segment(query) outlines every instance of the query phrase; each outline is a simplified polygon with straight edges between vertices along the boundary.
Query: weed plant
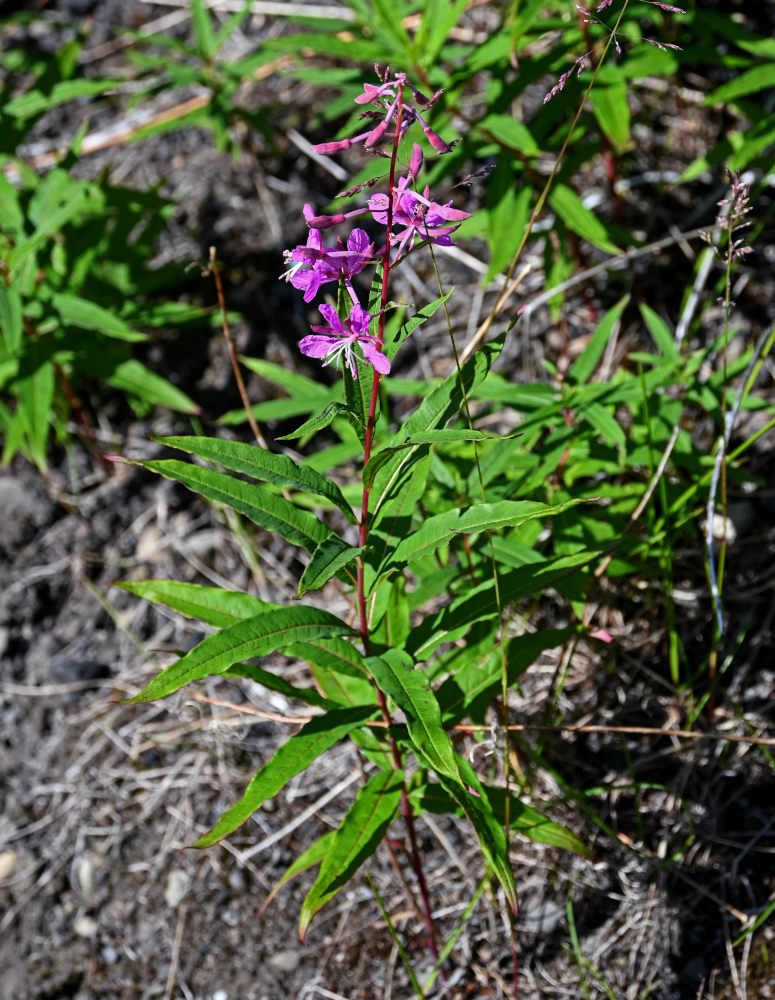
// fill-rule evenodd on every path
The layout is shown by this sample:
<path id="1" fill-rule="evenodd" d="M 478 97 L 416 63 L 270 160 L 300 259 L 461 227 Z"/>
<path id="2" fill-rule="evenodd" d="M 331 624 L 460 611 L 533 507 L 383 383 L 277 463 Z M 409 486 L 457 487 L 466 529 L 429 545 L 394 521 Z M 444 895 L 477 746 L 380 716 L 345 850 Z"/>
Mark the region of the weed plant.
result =
<path id="1" fill-rule="evenodd" d="M 234 122 L 268 131 L 267 117 L 239 115 L 239 82 L 270 60 L 306 52 L 288 71 L 338 93 L 309 125 L 316 132 L 348 115 L 338 132 L 309 147 L 313 156 L 360 155 L 361 171 L 329 206 L 305 206 L 308 241 L 287 251 L 285 278 L 321 316 L 299 345 L 302 354 L 342 372 L 335 386 L 253 357 L 243 364 L 282 391 L 282 398 L 225 415 L 223 424 L 303 416 L 302 426 L 278 439 L 298 441 L 299 451 L 232 439 L 176 435 L 155 439 L 187 457 L 135 462 L 184 486 L 307 554 L 294 601 L 280 606 L 247 593 L 177 581 L 125 581 L 124 589 L 208 625 L 212 633 L 153 679 L 132 701 L 161 699 L 204 677 L 247 678 L 308 707 L 308 719 L 256 773 L 241 797 L 195 845 L 207 848 L 233 833 L 291 780 L 345 738 L 356 744 L 364 779 L 337 829 L 327 831 L 292 864 L 271 895 L 304 869 L 318 868 L 300 912 L 300 934 L 382 845 L 395 862 L 397 836 L 413 871 L 433 972 L 421 983 L 378 896 L 417 997 L 429 994 L 456 939 L 439 940 L 417 826 L 424 813 L 465 815 L 481 848 L 483 877 L 508 919 L 516 993 L 518 895 L 509 852 L 516 836 L 590 855 L 576 834 L 530 802 L 530 775 L 516 771 L 510 693 L 545 650 L 611 643 L 606 607 L 635 578 L 659 597 L 670 682 L 686 694 L 686 729 L 712 722 L 725 623 L 722 598 L 725 552 L 714 533 L 717 496 L 724 516 L 728 489 L 752 482 L 744 457 L 773 422 L 756 380 L 772 347 L 773 331 L 731 355 L 731 276 L 750 246 L 738 234 L 748 210 L 749 184 L 733 171 L 727 210 L 708 237 L 723 259 L 724 322 L 703 341 L 685 334 L 700 325 L 689 295 L 676 328 L 658 305 L 617 286 L 580 352 L 546 365 L 543 381 L 519 385 L 496 368 L 506 340 L 538 304 L 514 312 L 506 294 L 543 211 L 552 213 L 552 227 L 538 238 L 548 280 L 542 298 L 559 317 L 572 271 L 594 254 L 601 272 L 630 265 L 654 248 L 630 225 L 616 197 L 638 125 L 630 109 L 637 84 L 706 59 L 692 35 L 730 40 L 719 70 L 735 72 L 705 99 L 724 103 L 738 122 L 754 117 L 750 96 L 770 85 L 771 42 L 701 7 L 685 13 L 668 4 L 606 0 L 578 17 L 560 2 L 502 4 L 501 30 L 476 43 L 458 28 L 467 3 L 350 1 L 343 19 L 299 19 L 300 31 L 275 40 L 237 65 L 219 56 L 248 6 L 218 29 L 204 3 L 194 0 L 194 46 L 167 40 L 171 84 L 206 83 L 213 97 L 197 118 L 238 154 Z M 44 468 L 49 430 L 57 424 L 56 384 L 73 406 L 78 378 L 99 377 L 150 402 L 194 408 L 127 353 L 139 327 L 171 314 L 141 305 L 154 227 L 136 228 L 139 207 L 163 207 L 156 199 L 72 178 L 78 147 L 40 183 L 14 152 L 26 128 L 58 99 L 101 91 L 72 78 L 73 60 L 61 52 L 50 65 L 23 64 L 34 83 L 3 108 L 15 128 L 2 162 L 17 179 L 2 178 L 4 262 L 0 307 L 6 460 L 19 449 Z M 500 276 L 501 286 L 486 321 L 463 346 L 436 255 L 464 236 L 484 238 L 491 252 L 485 281 Z M 701 658 L 686 651 L 673 598 L 676 551 L 702 542 L 717 627 Z M 748 132 L 733 129 L 684 173 L 686 180 L 727 161 L 734 170 L 768 167 L 775 120 L 770 114 Z M 453 369 L 446 378 L 411 381 L 395 377 L 402 351 L 433 317 L 444 317 Z M 439 294 L 420 306 L 396 300 L 394 274 L 425 253 Z M 471 212 L 451 183 L 466 172 L 489 177 L 484 208 Z M 612 192 L 603 217 L 583 197 L 583 180 L 603 165 Z M 267 659 L 278 652 L 306 663 L 312 684 L 293 684 Z M 625 316 L 643 332 L 640 349 L 616 354 Z M 767 410 L 759 430 L 733 442 L 740 413 Z M 563 620 L 536 628 L 529 613 L 551 598 Z M 580 970 L 599 976 L 581 953 L 570 900 L 567 917 Z M 321 606 L 332 590 L 348 599 L 350 614 L 336 615 Z M 700 422 L 714 427 L 715 455 L 693 430 Z M 377 63 L 380 74 L 366 82 L 351 62 Z M 349 61 L 335 70 L 308 57 L 308 52 Z M 476 77 L 485 79 L 472 114 L 468 91 Z M 129 214 L 137 240 L 117 246 Z M 758 928 L 773 910 L 770 904 L 740 931 Z M 145 53 L 141 71 L 158 72 L 159 58 Z M 539 747 L 524 744 L 533 765 L 544 764 Z M 568 799 L 591 808 L 556 775 Z M 323 433 L 328 446 L 309 452 L 308 443 Z"/>

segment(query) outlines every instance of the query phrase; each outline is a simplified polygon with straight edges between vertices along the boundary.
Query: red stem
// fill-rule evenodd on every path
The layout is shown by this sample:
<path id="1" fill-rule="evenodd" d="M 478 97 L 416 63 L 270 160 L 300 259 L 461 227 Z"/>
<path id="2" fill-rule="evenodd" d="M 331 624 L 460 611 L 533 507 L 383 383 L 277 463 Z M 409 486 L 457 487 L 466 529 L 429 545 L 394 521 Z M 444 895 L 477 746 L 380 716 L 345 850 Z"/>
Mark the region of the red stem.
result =
<path id="1" fill-rule="evenodd" d="M 396 166 L 403 108 L 403 87 L 399 84 L 395 131 L 390 164 L 388 199 L 380 310 L 378 320 L 378 348 L 384 347 L 384 331 L 391 265 L 390 260 Z M 406 826 L 412 865 L 419 887 L 425 921 L 426 936 L 429 950 L 436 961 L 440 957 L 436 943 L 428 888 L 423 869 L 417 839 L 412 810 L 404 783 L 402 787 L 400 810 Z M 370 655 L 370 641 L 368 615 L 365 592 L 364 562 L 359 559 L 357 573 L 357 591 L 361 638 L 365 654 Z M 379 373 L 375 369 L 373 377 L 371 395 L 364 442 L 364 468 L 371 456 L 380 380 Z M 391 720 L 386 697 L 383 691 L 377 686 L 377 694 L 381 713 L 388 729 L 388 739 L 392 760 L 397 771 L 402 769 L 401 753 L 395 740 L 389 731 Z M 359 546 L 365 546 L 368 538 L 368 512 L 371 486 L 365 482 L 363 492 L 359 530 Z"/>

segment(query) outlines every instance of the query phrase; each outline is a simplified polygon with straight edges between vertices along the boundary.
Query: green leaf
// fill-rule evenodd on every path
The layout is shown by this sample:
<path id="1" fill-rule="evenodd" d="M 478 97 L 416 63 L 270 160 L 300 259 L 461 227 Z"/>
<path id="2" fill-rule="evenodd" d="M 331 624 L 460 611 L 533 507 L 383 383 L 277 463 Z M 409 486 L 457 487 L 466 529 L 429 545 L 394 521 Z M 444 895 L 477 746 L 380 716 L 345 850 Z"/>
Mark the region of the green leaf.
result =
<path id="1" fill-rule="evenodd" d="M 593 856 L 585 844 L 571 831 L 520 800 L 513 793 L 510 797 L 510 830 L 534 842 L 548 844 L 572 851 L 586 858 Z M 410 802 L 418 812 L 425 811 L 440 815 L 464 812 L 443 786 L 425 781 L 415 786 L 409 794 Z M 505 790 L 484 785 L 485 793 L 492 807 L 493 813 L 499 822 L 505 822 Z"/>
<path id="2" fill-rule="evenodd" d="M 355 361 L 357 377 L 353 378 L 347 366 L 343 372 L 344 390 L 348 416 L 351 420 L 352 425 L 361 438 L 365 441 L 365 429 L 367 425 L 373 388 L 375 381 L 379 376 L 371 366 L 362 362 L 356 356 Z"/>
<path id="3" fill-rule="evenodd" d="M 313 719 L 279 748 L 266 764 L 260 769 L 248 785 L 241 799 L 222 816 L 212 830 L 200 838 L 194 846 L 200 848 L 209 847 L 231 833 L 249 818 L 267 800 L 275 796 L 290 779 L 307 768 L 310 764 L 354 729 L 358 728 L 378 713 L 378 709 L 373 706 L 357 706 L 350 708 L 337 708 Z"/>
<path id="4" fill-rule="evenodd" d="M 441 777 L 442 785 L 461 807 L 471 822 L 478 837 L 482 853 L 491 866 L 503 888 L 512 912 L 516 913 L 518 906 L 517 891 L 509 859 L 508 842 L 502 824 L 495 816 L 491 804 L 484 787 L 468 761 L 456 755 L 459 771 L 459 781 L 452 781 L 445 777 Z"/>
<path id="5" fill-rule="evenodd" d="M 478 441 L 499 439 L 498 435 L 482 431 L 458 429 L 438 429 L 421 433 L 401 443 L 387 446 L 376 452 L 365 466 L 363 472 L 363 481 L 370 489 L 373 484 L 375 473 L 396 454 L 406 448 L 415 448 L 423 445 L 464 441 Z"/>
<path id="6" fill-rule="evenodd" d="M 68 101 L 98 95 L 104 95 L 118 86 L 124 85 L 126 81 L 121 79 L 80 79 L 57 81 L 49 91 L 45 92 L 38 89 L 32 89 L 23 94 L 4 103 L 3 110 L 7 115 L 19 119 L 24 119 L 38 115 Z"/>
<path id="7" fill-rule="evenodd" d="M 609 83 L 599 83 L 592 89 L 591 98 L 593 112 L 599 126 L 617 149 L 622 149 L 628 142 L 630 135 L 630 114 L 627 82 L 621 75 L 617 74 L 617 78 Z"/>
<path id="8" fill-rule="evenodd" d="M 444 726 L 449 726 L 472 714 L 478 717 L 483 714 L 484 707 L 500 690 L 502 683 L 502 661 L 498 650 L 493 648 L 492 642 L 487 642 L 481 657 L 465 656 L 459 668 L 451 670 L 436 692 L 442 710 Z M 538 658 L 544 650 L 563 644 L 572 635 L 576 633 L 576 629 L 569 627 L 561 629 L 550 629 L 515 637 L 507 641 L 505 649 L 507 677 L 507 685 L 512 686 Z"/>
<path id="9" fill-rule="evenodd" d="M 47 241 L 57 232 L 80 214 L 89 197 L 87 189 L 79 186 L 73 192 L 66 202 L 45 215 L 32 235 L 24 241 L 16 245 L 7 255 L 8 270 L 13 274 L 16 270 L 39 245 Z"/>
<path id="10" fill-rule="evenodd" d="M 600 322 L 584 350 L 567 374 L 567 382 L 572 385 L 578 385 L 587 381 L 593 373 L 612 335 L 619 324 L 622 314 L 630 299 L 629 294 L 621 298 L 606 314 Z"/>
<path id="11" fill-rule="evenodd" d="M 165 605 L 189 618 L 202 621 L 214 627 L 221 628 L 256 615 L 266 610 L 281 610 L 285 605 L 271 604 L 249 594 L 179 581 L 157 580 L 119 582 L 115 585 L 128 592 L 147 600 Z"/>
<path id="12" fill-rule="evenodd" d="M 322 541 L 333 533 L 314 515 L 299 508 L 282 497 L 256 486 L 204 467 L 175 460 L 150 460 L 132 462 L 180 483 L 212 502 L 225 504 L 267 530 L 275 531 L 288 541 L 313 552 Z"/>
<path id="13" fill-rule="evenodd" d="M 491 257 L 485 281 L 490 281 L 498 272 L 507 267 L 521 240 L 528 222 L 533 191 L 532 187 L 528 184 L 518 186 L 518 179 L 507 157 L 500 157 L 491 177 L 486 198 L 486 204 L 488 216 L 487 239 Z"/>
<path id="14" fill-rule="evenodd" d="M 322 412 L 306 421 L 294 431 L 280 436 L 275 440 L 291 440 L 309 437 L 328 426 L 338 417 L 343 416 L 347 417 L 349 412 L 345 404 L 338 402 L 330 402 Z"/>
<path id="15" fill-rule="evenodd" d="M 21 346 L 23 333 L 21 297 L 18 288 L 0 283 L 0 333 L 5 350 L 9 355 L 17 352 Z"/>
<path id="16" fill-rule="evenodd" d="M 392 698 L 405 715 L 414 750 L 437 774 L 447 776 L 453 781 L 460 781 L 457 759 L 448 734 L 442 726 L 440 708 L 427 676 L 422 669 L 414 667 L 411 658 L 401 650 L 393 649 L 380 656 L 369 657 L 366 663 L 380 689 Z"/>
<path id="17" fill-rule="evenodd" d="M 493 581 L 490 579 L 453 601 L 437 613 L 429 615 L 413 629 L 407 641 L 407 650 L 417 661 L 425 659 L 443 642 L 453 640 L 465 634 L 473 623 L 494 617 L 497 613 Z M 602 553 L 577 552 L 571 555 L 566 555 L 522 567 L 502 575 L 500 582 L 502 603 L 510 603 L 532 594 L 537 594 L 578 572 L 583 567 L 602 557 Z"/>
<path id="18" fill-rule="evenodd" d="M 476 128 L 494 138 L 499 144 L 524 156 L 535 156 L 540 153 L 540 149 L 528 128 L 520 121 L 510 115 L 496 114 L 490 114 L 476 124 Z"/>
<path id="19" fill-rule="evenodd" d="M 129 701 L 133 703 L 155 700 L 167 696 L 188 683 L 208 676 L 221 674 L 240 660 L 262 656 L 298 643 L 314 639 L 353 634 L 352 629 L 334 615 L 319 609 L 300 605 L 280 609 L 264 611 L 250 618 L 239 621 L 206 638 L 192 650 L 167 668 Z"/>
<path id="20" fill-rule="evenodd" d="M 60 293 L 52 296 L 52 303 L 64 324 L 71 324 L 83 329 L 97 331 L 105 336 L 131 342 L 140 342 L 149 340 L 148 335 L 132 329 L 113 312 L 100 306 L 95 303 L 72 294 Z"/>
<path id="21" fill-rule="evenodd" d="M 147 368 L 143 363 L 133 357 L 114 365 L 109 373 L 104 375 L 104 381 L 113 386 L 154 405 L 160 405 L 179 412 L 193 414 L 199 413 L 200 409 L 193 400 L 166 379 Z"/>
<path id="22" fill-rule="evenodd" d="M 681 358 L 680 352 L 676 346 L 674 333 L 670 330 L 665 322 L 651 307 L 644 303 L 640 303 L 639 307 L 643 320 L 661 355 L 668 360 L 678 362 Z"/>
<path id="23" fill-rule="evenodd" d="M 549 203 L 558 216 L 570 229 L 589 242 L 608 253 L 613 254 L 618 254 L 619 250 L 615 244 L 611 242 L 606 229 L 602 222 L 585 206 L 577 194 L 564 184 L 557 184 L 551 189 L 548 199 Z"/>
<path id="24" fill-rule="evenodd" d="M 470 534 L 486 531 L 498 531 L 506 527 L 518 527 L 534 519 L 552 516 L 585 501 L 576 498 L 557 505 L 548 505 L 533 501 L 501 501 L 494 503 L 476 504 L 466 509 L 454 509 L 428 518 L 420 529 L 399 542 L 389 556 L 389 565 L 402 565 L 423 557 L 446 543 L 457 534 L 464 533 Z"/>
<path id="25" fill-rule="evenodd" d="M 287 456 L 271 452 L 252 444 L 207 437 L 171 437 L 154 437 L 158 442 L 194 455 L 205 460 L 218 463 L 231 471 L 242 472 L 258 480 L 264 480 L 306 491 L 326 498 L 341 510 L 352 523 L 356 523 L 355 515 L 336 484 L 332 480 L 311 468 L 297 463 Z"/>
<path id="26" fill-rule="evenodd" d="M 468 4 L 468 0 L 426 0 L 422 14 L 422 18 L 413 42 L 413 48 L 426 71 L 435 66 L 440 52 L 448 36 L 450 30 L 456 23 Z"/>
<path id="27" fill-rule="evenodd" d="M 287 699 L 297 699 L 308 705 L 326 709 L 339 708 L 340 701 L 327 698 L 314 688 L 304 687 L 297 687 L 278 675 L 253 664 L 239 663 L 225 670 L 222 675 L 228 678 L 247 678 L 271 691 L 280 693 Z"/>
<path id="28" fill-rule="evenodd" d="M 266 910 L 274 898 L 284 885 L 297 875 L 322 861 L 331 848 L 336 834 L 336 830 L 330 830 L 324 834 L 300 855 L 296 859 L 286 870 L 278 881 L 272 888 L 267 897 L 261 905 L 257 915 L 261 916 Z"/>
<path id="29" fill-rule="evenodd" d="M 191 16 L 194 35 L 199 55 L 207 62 L 211 60 L 217 49 L 217 45 L 211 17 L 207 4 L 202 0 L 191 0 Z"/>
<path id="30" fill-rule="evenodd" d="M 585 422 L 589 424 L 599 436 L 608 443 L 612 444 L 625 449 L 627 440 L 624 430 L 610 411 L 595 401 L 580 407 L 580 414 Z"/>
<path id="31" fill-rule="evenodd" d="M 478 352 L 463 365 L 460 372 L 455 372 L 429 392 L 417 409 L 402 426 L 391 443 L 400 446 L 416 437 L 420 440 L 429 431 L 447 424 L 459 411 L 464 399 L 461 385 L 465 387 L 466 395 L 470 395 L 487 373 L 503 347 L 505 333 L 484 345 Z M 376 499 L 373 513 L 375 527 L 378 522 L 376 516 L 380 508 L 404 489 L 411 475 L 413 466 L 428 454 L 429 445 L 415 445 L 396 453 L 374 476 L 373 494 Z"/>
<path id="32" fill-rule="evenodd" d="M 333 672 L 338 672 L 356 678 L 370 677 L 363 654 L 351 643 L 343 639 L 334 637 L 330 638 L 309 640 L 287 647 L 286 654 L 298 657 L 313 665 L 317 664 Z"/>
<path id="33" fill-rule="evenodd" d="M 399 327 L 395 337 L 391 338 L 387 334 L 383 351 L 389 359 L 393 359 L 401 345 L 414 330 L 427 320 L 432 317 L 435 313 L 452 294 L 455 289 L 451 289 L 445 295 L 424 306 Z"/>
<path id="34" fill-rule="evenodd" d="M 749 94 L 758 92 L 775 86 L 775 62 L 766 62 L 750 68 L 731 81 L 721 86 L 707 96 L 703 102 L 705 106 L 720 104 L 738 99 Z"/>
<path id="35" fill-rule="evenodd" d="M 306 591 L 319 589 L 333 576 L 346 566 L 354 562 L 362 548 L 347 545 L 339 536 L 332 535 L 328 538 L 323 540 L 313 553 L 312 557 L 303 574 L 299 583 L 297 598 L 302 596 Z"/>
<path id="36" fill-rule="evenodd" d="M 15 384 L 18 399 L 17 414 L 23 426 L 31 458 L 42 472 L 47 468 L 46 448 L 55 387 L 55 376 L 53 364 L 49 357 L 49 338 L 36 337 L 29 340 L 20 367 L 20 373 Z"/>
<path id="37" fill-rule="evenodd" d="M 2 221 L 1 231 L 12 234 L 16 240 L 20 237 L 23 229 L 24 215 L 20 203 L 20 192 L 6 178 L 0 171 L 0 217 Z"/>
<path id="38" fill-rule="evenodd" d="M 312 918 L 337 894 L 367 858 L 374 854 L 391 821 L 396 816 L 403 788 L 403 775 L 401 771 L 381 771 L 376 774 L 359 790 L 355 800 L 337 830 L 322 861 L 319 873 L 302 906 L 299 924 L 300 937 L 303 941 Z"/>

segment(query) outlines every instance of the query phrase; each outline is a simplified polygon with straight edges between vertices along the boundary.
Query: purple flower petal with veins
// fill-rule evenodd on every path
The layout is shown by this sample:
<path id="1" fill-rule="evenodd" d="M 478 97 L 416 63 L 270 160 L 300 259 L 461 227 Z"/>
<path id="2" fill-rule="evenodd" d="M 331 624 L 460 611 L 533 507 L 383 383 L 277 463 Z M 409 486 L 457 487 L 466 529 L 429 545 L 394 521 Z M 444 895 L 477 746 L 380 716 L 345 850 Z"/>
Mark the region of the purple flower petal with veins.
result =
<path id="1" fill-rule="evenodd" d="M 306 246 L 298 246 L 292 251 L 285 251 L 284 255 L 289 267 L 282 277 L 304 293 L 304 301 L 309 302 L 314 299 L 322 285 L 343 279 L 353 300 L 355 295 L 352 285 L 352 278 L 375 260 L 374 246 L 365 230 L 356 228 L 349 235 L 346 248 L 339 237 L 336 247 L 323 247 L 320 229 L 310 228 Z M 304 213 L 308 220 L 313 219 L 311 206 L 305 204 Z"/>
<path id="2" fill-rule="evenodd" d="M 356 359 L 369 364 L 378 372 L 384 375 L 390 372 L 390 362 L 386 355 L 382 353 L 377 338 L 369 334 L 369 325 L 372 317 L 356 303 L 351 309 L 348 319 L 343 322 L 334 308 L 328 304 L 324 304 L 319 307 L 322 315 L 328 321 L 328 326 L 312 326 L 313 334 L 303 338 L 299 345 L 301 352 L 307 356 L 324 359 L 324 365 L 337 364 L 341 356 L 351 373 L 353 378 L 357 378 Z"/>

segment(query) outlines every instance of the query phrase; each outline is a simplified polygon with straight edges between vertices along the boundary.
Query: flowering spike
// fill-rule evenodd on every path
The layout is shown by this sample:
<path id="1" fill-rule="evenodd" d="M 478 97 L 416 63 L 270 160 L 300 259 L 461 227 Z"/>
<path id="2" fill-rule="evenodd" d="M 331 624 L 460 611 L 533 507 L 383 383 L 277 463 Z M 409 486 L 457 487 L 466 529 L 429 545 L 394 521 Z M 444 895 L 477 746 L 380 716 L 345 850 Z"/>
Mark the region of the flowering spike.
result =
<path id="1" fill-rule="evenodd" d="M 327 229 L 340 224 L 345 221 L 345 215 L 340 213 L 333 215 L 325 215 L 317 216 L 307 219 L 308 226 L 317 230 Z"/>
<path id="2" fill-rule="evenodd" d="M 388 127 L 388 120 L 384 120 L 374 128 L 367 136 L 364 142 L 364 146 L 368 149 L 380 143 L 384 137 Z"/>
<path id="3" fill-rule="evenodd" d="M 431 145 L 436 151 L 442 154 L 451 152 L 453 147 L 447 143 L 435 132 L 423 122 L 422 123 L 423 130 Z"/>
<path id="4" fill-rule="evenodd" d="M 419 144 L 415 143 L 414 145 L 410 162 L 410 172 L 414 181 L 416 181 L 423 163 L 423 154 L 422 149 Z"/>
<path id="5" fill-rule="evenodd" d="M 337 141 L 330 141 L 310 146 L 314 152 L 325 155 L 329 155 L 341 151 L 350 149 L 352 142 L 349 138 Z"/>

